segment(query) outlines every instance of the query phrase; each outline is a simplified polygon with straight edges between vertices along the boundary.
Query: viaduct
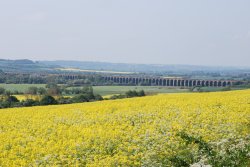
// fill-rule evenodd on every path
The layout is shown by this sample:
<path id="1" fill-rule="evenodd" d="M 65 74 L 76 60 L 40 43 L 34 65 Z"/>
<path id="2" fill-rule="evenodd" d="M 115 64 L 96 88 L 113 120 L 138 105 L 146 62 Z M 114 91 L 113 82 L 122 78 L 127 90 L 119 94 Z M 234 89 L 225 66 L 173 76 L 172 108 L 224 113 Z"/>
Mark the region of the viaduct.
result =
<path id="1" fill-rule="evenodd" d="M 104 79 L 106 82 L 110 82 L 115 83 L 122 85 L 138 85 L 143 83 L 144 85 L 155 86 L 183 87 L 192 87 L 196 86 L 209 87 L 221 87 L 232 86 L 234 82 L 235 81 L 227 80 L 205 80 L 193 79 L 173 78 L 164 78 L 156 77 L 158 78 L 150 77 L 135 77 L 115 76 L 105 76 Z"/>
<path id="2" fill-rule="evenodd" d="M 159 86 L 180 87 L 193 87 L 197 86 L 208 87 L 224 87 L 231 86 L 233 85 L 235 81 L 231 80 L 208 80 L 194 79 L 174 78 L 153 77 L 133 76 L 102 76 L 103 79 L 105 83 L 115 83 L 121 85 L 139 85 L 141 84 L 151 86 Z M 49 74 L 46 73 L 42 74 L 37 74 L 35 75 L 42 76 L 57 76 L 65 78 L 74 80 L 75 79 L 80 79 L 85 75 L 73 74 Z M 4 73 L 7 74 L 18 74 L 20 75 L 22 73 Z"/>

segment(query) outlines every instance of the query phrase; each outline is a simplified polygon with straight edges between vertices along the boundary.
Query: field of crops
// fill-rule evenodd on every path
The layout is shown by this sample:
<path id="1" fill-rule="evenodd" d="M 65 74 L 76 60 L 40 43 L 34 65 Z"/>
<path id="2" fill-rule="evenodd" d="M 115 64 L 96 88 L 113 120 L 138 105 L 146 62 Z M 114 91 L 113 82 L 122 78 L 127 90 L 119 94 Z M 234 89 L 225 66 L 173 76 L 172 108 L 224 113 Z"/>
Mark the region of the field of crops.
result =
<path id="1" fill-rule="evenodd" d="M 9 91 L 18 91 L 23 92 L 27 91 L 29 87 L 35 87 L 33 86 L 40 88 L 40 87 L 45 88 L 45 84 L 0 84 L 0 88 L 1 87 Z"/>
<path id="2" fill-rule="evenodd" d="M 151 94 L 164 93 L 177 93 L 188 92 L 189 90 L 187 89 L 175 88 L 156 86 L 93 86 L 93 89 L 95 94 L 99 94 L 103 96 L 109 95 L 120 94 L 126 94 L 124 93 L 130 90 L 134 90 L 138 91 L 143 90 L 147 93 Z"/>
<path id="3" fill-rule="evenodd" d="M 186 89 L 176 88 L 157 86 L 93 86 L 93 90 L 95 94 L 99 94 L 103 96 L 110 96 L 116 94 L 123 94 L 128 91 L 131 90 L 135 90 L 140 91 L 138 90 L 143 90 L 147 93 L 151 94 L 164 93 L 176 93 L 187 92 L 190 90 Z M 14 92 L 14 91 L 25 92 L 27 91 L 29 87 L 32 87 L 45 88 L 46 85 L 44 84 L 0 84 L 0 88 L 1 87 L 9 91 Z M 68 89 L 75 88 L 82 88 L 80 87 L 72 87 Z"/>
<path id="4" fill-rule="evenodd" d="M 0 166 L 105 166 L 196 166 L 203 164 L 215 166 L 249 166 L 250 132 L 250 90 L 242 90 L 238 91 L 209 93 L 186 93 L 168 94 L 127 99 L 77 104 L 5 109 L 0 109 Z"/>

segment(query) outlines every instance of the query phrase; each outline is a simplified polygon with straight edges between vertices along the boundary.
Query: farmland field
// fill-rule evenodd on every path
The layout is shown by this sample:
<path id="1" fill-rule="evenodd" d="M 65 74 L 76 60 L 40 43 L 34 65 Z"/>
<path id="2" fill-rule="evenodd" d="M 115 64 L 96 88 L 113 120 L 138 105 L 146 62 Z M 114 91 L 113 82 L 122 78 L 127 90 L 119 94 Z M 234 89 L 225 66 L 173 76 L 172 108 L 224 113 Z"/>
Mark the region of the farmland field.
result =
<path id="1" fill-rule="evenodd" d="M 94 93 L 97 94 L 104 95 L 123 94 L 127 91 L 132 90 L 143 90 L 148 93 L 154 93 L 152 94 L 159 93 L 170 93 L 187 92 L 188 90 L 189 89 L 172 88 L 166 87 L 148 86 L 93 86 Z M 2 87 L 6 89 L 6 90 L 13 91 L 25 92 L 30 87 L 45 87 L 45 84 L 0 84 L 0 87 Z M 76 87 L 79 88 L 81 87 Z"/>
<path id="2" fill-rule="evenodd" d="M 205 164 L 215 166 L 249 166 L 250 132 L 250 90 L 235 91 L 208 93 L 187 93 L 165 94 L 135 98 L 76 104 L 4 109 L 0 109 L 0 166 L 151 166 L 189 166 L 196 163 Z"/>
<path id="3" fill-rule="evenodd" d="M 154 93 L 152 94 L 161 93 L 172 93 L 185 92 L 189 91 L 188 89 L 172 88 L 167 87 L 151 86 L 95 86 L 93 87 L 94 93 L 102 95 L 122 94 L 130 90 L 135 90 L 140 91 L 138 90 L 143 90 L 147 93 Z"/>
<path id="4" fill-rule="evenodd" d="M 33 86 L 38 87 L 43 87 L 44 89 L 45 85 L 46 84 L 0 84 L 0 87 L 5 88 L 7 90 L 11 91 L 15 91 L 26 92 L 24 91 L 28 90 L 28 88 Z"/>

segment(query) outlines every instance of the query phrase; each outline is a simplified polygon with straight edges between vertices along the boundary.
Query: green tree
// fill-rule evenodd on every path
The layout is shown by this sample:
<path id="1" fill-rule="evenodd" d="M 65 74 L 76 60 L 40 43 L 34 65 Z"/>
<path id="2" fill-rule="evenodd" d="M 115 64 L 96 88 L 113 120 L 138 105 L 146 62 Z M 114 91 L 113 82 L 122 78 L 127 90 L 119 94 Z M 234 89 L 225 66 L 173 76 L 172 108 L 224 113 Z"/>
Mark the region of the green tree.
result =
<path id="1" fill-rule="evenodd" d="M 41 99 L 40 104 L 43 105 L 57 104 L 58 103 L 55 99 L 55 98 L 49 95 L 46 95 Z"/>
<path id="2" fill-rule="evenodd" d="M 0 95 L 3 95 L 5 93 L 5 89 L 2 87 L 0 87 Z"/>
<path id="3" fill-rule="evenodd" d="M 38 87 L 37 93 L 40 95 L 45 95 L 47 91 L 46 90 L 45 88 L 41 87 L 39 89 Z"/>
<path id="4" fill-rule="evenodd" d="M 130 90 L 125 93 L 128 98 L 133 97 L 139 96 L 138 95 L 138 94 L 135 90 L 131 91 L 133 90 Z"/>
<path id="5" fill-rule="evenodd" d="M 88 97 L 86 95 L 82 94 L 78 95 L 77 95 L 72 98 L 72 102 L 74 103 L 87 102 L 89 101 Z"/>
<path id="6" fill-rule="evenodd" d="M 15 103 L 20 101 L 14 96 L 8 96 L 6 100 L 6 101 L 10 103 Z"/>
<path id="7" fill-rule="evenodd" d="M 27 94 L 36 95 L 38 92 L 38 88 L 33 86 L 34 87 L 29 87 L 27 91 L 26 92 Z"/>
<path id="8" fill-rule="evenodd" d="M 144 90 L 140 90 L 138 93 L 138 96 L 145 96 L 145 94 Z"/>
<path id="9" fill-rule="evenodd" d="M 96 96 L 95 94 L 95 100 L 99 101 L 103 100 L 103 97 L 101 95 L 97 94 Z"/>
<path id="10" fill-rule="evenodd" d="M 53 83 L 50 83 L 46 85 L 46 88 L 49 88 L 47 90 L 47 94 L 53 96 L 60 95 L 61 94 L 61 90 L 59 86 L 57 84 Z"/>
<path id="11" fill-rule="evenodd" d="M 38 101 L 36 101 L 32 99 L 28 99 L 24 101 L 22 101 L 22 106 L 33 106 L 38 105 Z"/>

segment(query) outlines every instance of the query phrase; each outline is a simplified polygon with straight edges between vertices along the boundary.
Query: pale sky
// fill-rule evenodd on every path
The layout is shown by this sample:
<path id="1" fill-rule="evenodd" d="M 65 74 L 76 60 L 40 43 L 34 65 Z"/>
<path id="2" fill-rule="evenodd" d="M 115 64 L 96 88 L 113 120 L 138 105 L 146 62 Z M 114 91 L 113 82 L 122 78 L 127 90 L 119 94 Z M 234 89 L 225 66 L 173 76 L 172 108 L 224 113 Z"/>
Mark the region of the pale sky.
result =
<path id="1" fill-rule="evenodd" d="M 0 58 L 5 59 L 59 60 L 99 61 L 125 63 L 176 64 L 211 65 L 234 66 L 250 66 L 250 0 L 70 0 L 0 0 Z"/>

